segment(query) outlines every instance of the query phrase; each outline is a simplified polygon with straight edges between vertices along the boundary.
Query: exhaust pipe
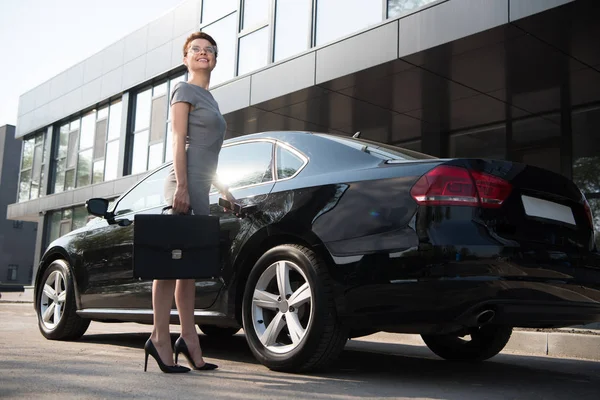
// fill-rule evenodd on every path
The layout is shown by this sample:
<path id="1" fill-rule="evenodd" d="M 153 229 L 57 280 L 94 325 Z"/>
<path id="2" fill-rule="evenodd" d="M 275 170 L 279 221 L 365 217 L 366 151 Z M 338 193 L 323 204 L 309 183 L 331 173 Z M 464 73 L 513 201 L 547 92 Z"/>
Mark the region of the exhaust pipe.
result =
<path id="1" fill-rule="evenodd" d="M 478 313 L 475 317 L 475 321 L 477 326 L 481 326 L 486 324 L 490 322 L 495 316 L 495 311 L 490 309 L 488 309 Z"/>

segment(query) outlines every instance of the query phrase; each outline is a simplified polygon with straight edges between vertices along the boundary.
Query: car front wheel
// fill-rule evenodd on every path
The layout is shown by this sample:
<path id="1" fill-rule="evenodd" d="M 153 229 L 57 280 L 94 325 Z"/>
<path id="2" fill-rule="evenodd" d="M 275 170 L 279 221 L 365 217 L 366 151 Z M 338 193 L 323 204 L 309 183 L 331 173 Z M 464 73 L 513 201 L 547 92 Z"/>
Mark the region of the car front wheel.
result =
<path id="1" fill-rule="evenodd" d="M 38 303 L 36 308 L 38 317 L 38 324 L 41 334 L 48 339 L 55 340 L 74 340 L 80 338 L 85 332 L 90 324 L 90 320 L 79 317 L 76 313 L 76 305 L 74 288 L 70 271 L 67 262 L 59 259 L 52 262 L 52 264 L 47 268 L 38 284 L 36 298 Z"/>
<path id="2" fill-rule="evenodd" d="M 336 358 L 342 350 L 348 338 L 348 332 L 338 320 L 333 297 L 332 285 L 325 263 L 310 249 L 297 245 L 282 245 L 269 250 L 257 261 L 248 278 L 243 298 L 243 325 L 249 346 L 254 355 L 261 363 L 274 370 L 290 372 L 306 371 L 323 368 Z"/>
<path id="3" fill-rule="evenodd" d="M 505 347 L 509 340 L 512 333 L 512 327 L 499 325 L 485 325 L 469 333 L 469 338 L 455 335 L 422 335 L 422 338 L 431 351 L 442 358 L 449 360 L 460 361 L 482 361 L 490 358 L 498 354 Z"/>

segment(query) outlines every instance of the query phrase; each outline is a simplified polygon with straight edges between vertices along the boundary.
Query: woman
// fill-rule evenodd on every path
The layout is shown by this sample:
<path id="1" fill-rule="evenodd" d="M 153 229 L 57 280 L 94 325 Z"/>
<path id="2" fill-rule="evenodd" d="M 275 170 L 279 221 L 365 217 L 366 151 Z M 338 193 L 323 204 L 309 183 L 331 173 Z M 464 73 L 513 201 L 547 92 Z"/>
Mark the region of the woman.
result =
<path id="1" fill-rule="evenodd" d="M 183 62 L 188 68 L 188 81 L 178 83 L 173 90 L 171 96 L 171 108 L 173 136 L 173 167 L 165 182 L 165 197 L 175 213 L 202 215 L 209 215 L 209 193 L 211 184 L 215 184 L 221 193 L 231 202 L 235 200 L 225 187 L 213 181 L 226 128 L 226 123 L 212 94 L 208 91 L 211 73 L 216 66 L 217 48 L 215 40 L 204 32 L 195 32 L 186 39 L 183 49 Z M 189 368 L 174 364 L 169 328 L 170 311 L 174 294 L 181 325 L 181 334 L 175 344 L 175 363 L 180 352 L 184 354 L 194 369 L 205 370 L 214 369 L 218 366 L 204 362 L 194 319 L 195 280 L 154 280 L 152 296 L 154 315 L 154 325 L 152 333 L 145 346 L 145 356 L 147 364 L 148 355 L 152 355 L 163 372 L 189 372 Z"/>

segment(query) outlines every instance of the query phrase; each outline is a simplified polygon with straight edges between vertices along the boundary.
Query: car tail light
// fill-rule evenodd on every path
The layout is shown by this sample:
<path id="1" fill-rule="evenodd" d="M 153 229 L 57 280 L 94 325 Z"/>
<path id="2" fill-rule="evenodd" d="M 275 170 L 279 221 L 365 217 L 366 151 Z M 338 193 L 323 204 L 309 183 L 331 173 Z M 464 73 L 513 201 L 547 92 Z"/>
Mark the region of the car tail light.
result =
<path id="1" fill-rule="evenodd" d="M 503 179 L 484 173 L 476 171 L 471 171 L 461 167 L 449 166 L 438 166 L 421 177 L 411 189 L 411 195 L 419 205 L 452 205 L 477 206 L 488 208 L 498 208 L 509 195 L 512 189 L 511 184 Z"/>

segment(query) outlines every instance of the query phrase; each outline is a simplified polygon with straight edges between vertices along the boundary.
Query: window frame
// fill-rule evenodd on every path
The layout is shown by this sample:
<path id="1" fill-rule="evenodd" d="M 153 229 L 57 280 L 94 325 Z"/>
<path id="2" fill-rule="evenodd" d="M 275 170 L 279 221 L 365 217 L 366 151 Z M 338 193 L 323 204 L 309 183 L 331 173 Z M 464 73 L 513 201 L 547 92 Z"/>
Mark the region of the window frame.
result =
<path id="1" fill-rule="evenodd" d="M 44 171 L 45 165 L 50 161 L 44 158 L 44 156 L 49 157 L 49 154 L 47 146 L 49 146 L 48 131 L 48 126 L 32 133 L 22 140 L 20 159 L 19 166 L 18 183 L 16 197 L 17 202 L 24 202 L 41 198 L 47 195 L 47 186 L 44 182 L 45 176 Z M 30 174 L 28 184 L 28 194 L 27 199 L 21 200 L 21 181 L 22 175 L 27 172 Z M 27 168 L 23 168 L 25 144 L 30 141 L 32 141 L 31 158 L 31 165 Z M 33 180 L 36 169 L 39 173 L 39 179 L 36 196 L 32 196 Z M 39 165 L 36 165 L 35 155 L 38 148 L 41 154 Z M 36 143 L 37 137 L 41 137 L 40 141 Z"/>
<path id="2" fill-rule="evenodd" d="M 280 182 L 292 179 L 298 175 L 306 166 L 309 162 L 309 158 L 301 152 L 288 144 L 280 141 L 277 141 L 275 148 L 274 162 L 275 170 L 275 181 Z M 298 168 L 294 174 L 288 177 L 283 178 L 279 178 L 278 173 L 278 161 L 276 155 L 277 147 L 281 147 L 282 149 L 287 150 L 296 156 L 300 158 L 304 163 Z"/>
<path id="3" fill-rule="evenodd" d="M 271 153 L 271 180 L 263 182 L 247 185 L 236 187 L 229 187 L 228 190 L 236 190 L 249 188 L 256 187 L 262 185 L 276 183 L 276 167 L 275 169 L 276 159 L 275 161 L 276 154 L 275 152 L 276 148 L 277 140 L 268 138 L 254 138 L 252 139 L 247 139 L 233 142 L 222 146 L 222 150 L 233 146 L 240 145 L 257 142 L 268 142 L 272 144 Z M 213 185 L 214 191 L 212 187 L 208 194 L 211 195 L 219 193 Z"/>

